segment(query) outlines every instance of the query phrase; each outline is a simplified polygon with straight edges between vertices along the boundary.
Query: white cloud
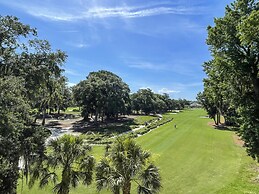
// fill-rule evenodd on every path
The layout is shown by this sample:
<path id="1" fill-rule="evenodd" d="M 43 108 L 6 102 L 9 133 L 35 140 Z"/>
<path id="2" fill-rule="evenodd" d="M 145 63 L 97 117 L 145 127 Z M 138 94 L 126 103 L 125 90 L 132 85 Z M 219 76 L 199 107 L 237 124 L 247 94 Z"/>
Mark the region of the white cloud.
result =
<path id="1" fill-rule="evenodd" d="M 92 5 L 82 5 L 78 3 L 72 6 L 74 7 L 69 7 L 69 5 L 61 7 L 54 4 L 54 2 L 50 7 L 50 1 L 48 4 L 44 3 L 39 4 L 28 2 L 7 1 L 2 3 L 13 7 L 18 8 L 33 16 L 55 21 L 67 21 L 86 20 L 96 18 L 112 18 L 116 17 L 123 18 L 132 18 L 145 17 L 157 15 L 171 14 L 184 15 L 193 15 L 200 14 L 200 11 L 197 11 L 197 7 L 189 7 L 177 5 L 173 5 L 167 2 L 155 3 L 137 6 L 131 6 L 123 5 L 111 7 L 112 6 Z"/>
<path id="2" fill-rule="evenodd" d="M 161 64 L 156 64 L 148 62 L 138 61 L 140 62 L 132 62 L 128 63 L 128 67 L 140 69 L 149 70 L 166 70 L 167 68 L 166 66 L 162 64 L 160 65 Z"/>
<path id="3" fill-rule="evenodd" d="M 163 88 L 158 91 L 158 92 L 162 94 L 165 93 L 169 94 L 172 93 L 180 93 L 180 91 L 172 90 L 165 88 Z"/>
<path id="4" fill-rule="evenodd" d="M 67 86 L 70 87 L 72 87 L 76 85 L 76 83 L 67 82 Z"/>
<path id="5" fill-rule="evenodd" d="M 69 69 L 65 69 L 65 72 L 63 72 L 67 75 L 75 76 L 79 76 L 81 75 L 77 72 L 73 70 Z"/>
<path id="6" fill-rule="evenodd" d="M 88 44 L 83 43 L 80 43 L 72 45 L 78 48 L 85 48 L 91 46 Z"/>

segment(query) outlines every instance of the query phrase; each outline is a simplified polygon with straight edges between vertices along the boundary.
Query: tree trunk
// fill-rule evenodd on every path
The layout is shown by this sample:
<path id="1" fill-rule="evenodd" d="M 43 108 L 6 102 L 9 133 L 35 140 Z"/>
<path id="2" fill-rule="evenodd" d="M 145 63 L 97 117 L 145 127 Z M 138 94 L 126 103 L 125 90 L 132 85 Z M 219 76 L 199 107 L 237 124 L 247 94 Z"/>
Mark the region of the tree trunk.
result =
<path id="1" fill-rule="evenodd" d="M 97 121 L 98 118 L 98 110 L 96 109 L 95 113 L 95 117 L 94 122 L 96 126 L 97 124 L 98 119 Z"/>
<path id="2" fill-rule="evenodd" d="M 124 194 L 130 194 L 131 186 L 131 182 L 129 181 L 124 184 L 122 189 L 123 193 Z"/>
<path id="3" fill-rule="evenodd" d="M 220 124 L 221 122 L 220 116 L 220 112 L 218 112 L 217 115 L 217 123 Z"/>
<path id="4" fill-rule="evenodd" d="M 39 115 L 36 115 L 36 117 L 34 119 L 34 123 L 38 122 L 37 121 L 37 117 Z"/>
<path id="5" fill-rule="evenodd" d="M 70 187 L 69 189 L 70 180 L 71 176 L 70 178 L 70 169 L 65 167 L 62 172 L 62 176 L 61 185 L 60 192 L 58 193 L 63 194 L 69 194 Z"/>
<path id="6" fill-rule="evenodd" d="M 218 125 L 217 114 L 215 114 L 213 118 L 215 125 Z"/>
<path id="7" fill-rule="evenodd" d="M 46 114 L 46 106 L 44 103 L 42 113 L 42 126 L 46 125 L 45 124 Z"/>

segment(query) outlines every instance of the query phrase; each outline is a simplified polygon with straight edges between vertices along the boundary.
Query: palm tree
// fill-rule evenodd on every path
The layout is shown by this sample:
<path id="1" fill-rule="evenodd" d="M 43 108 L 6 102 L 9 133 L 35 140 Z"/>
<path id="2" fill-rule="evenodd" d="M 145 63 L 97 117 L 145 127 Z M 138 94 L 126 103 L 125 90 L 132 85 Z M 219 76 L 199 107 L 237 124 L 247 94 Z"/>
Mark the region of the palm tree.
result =
<path id="1" fill-rule="evenodd" d="M 70 188 L 71 186 L 75 188 L 82 179 L 83 184 L 88 185 L 92 182 L 94 163 L 94 158 L 88 154 L 91 149 L 91 147 L 85 144 L 83 138 L 78 136 L 68 135 L 63 136 L 50 142 L 48 150 L 44 161 L 38 161 L 38 164 L 35 165 L 30 180 L 30 187 L 34 184 L 35 180 L 39 179 L 40 180 L 39 184 L 40 188 L 45 187 L 51 180 L 55 185 L 53 189 L 55 193 L 60 194 L 69 194 Z M 57 171 L 62 171 L 61 176 L 61 182 L 57 183 L 58 178 Z"/>
<path id="2" fill-rule="evenodd" d="M 130 194 L 131 187 L 131 183 L 134 182 L 138 185 L 138 194 L 150 194 L 158 192 L 161 187 L 161 180 L 158 169 L 155 165 L 150 162 L 150 153 L 142 150 L 140 146 L 136 144 L 132 138 L 122 137 L 118 137 L 115 141 L 110 150 L 107 151 L 104 158 L 101 159 L 96 168 L 96 176 L 97 190 L 99 191 L 102 189 L 107 188 L 111 190 L 114 194 L 119 194 L 121 189 L 123 194 Z"/>

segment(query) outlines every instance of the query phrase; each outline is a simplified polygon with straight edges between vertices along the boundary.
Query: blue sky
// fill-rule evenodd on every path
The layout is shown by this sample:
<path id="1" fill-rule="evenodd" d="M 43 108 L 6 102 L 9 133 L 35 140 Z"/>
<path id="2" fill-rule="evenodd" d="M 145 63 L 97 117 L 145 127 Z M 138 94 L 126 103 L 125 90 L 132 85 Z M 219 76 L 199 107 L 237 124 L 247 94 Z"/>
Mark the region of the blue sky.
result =
<path id="1" fill-rule="evenodd" d="M 195 100 L 197 93 L 203 90 L 202 80 L 205 76 L 202 70 L 202 63 L 210 59 L 210 55 L 206 42 L 207 33 L 206 29 L 208 25 L 213 25 L 213 18 L 223 16 L 226 5 L 233 1 L 227 0 L 174 0 L 168 1 L 156 0 L 46 0 L 0 0 L 0 15 L 16 15 L 22 22 L 37 28 L 39 38 L 48 40 L 54 49 L 61 49 L 67 53 L 68 58 L 64 66 L 65 74 L 69 80 L 69 84 L 73 85 L 86 78 L 89 72 L 93 71 L 104 70 L 112 71 L 119 76 L 129 85 L 132 92 L 136 92 L 139 88 L 150 88 L 157 93 L 168 93 L 173 99 L 184 98 L 191 100 Z"/>

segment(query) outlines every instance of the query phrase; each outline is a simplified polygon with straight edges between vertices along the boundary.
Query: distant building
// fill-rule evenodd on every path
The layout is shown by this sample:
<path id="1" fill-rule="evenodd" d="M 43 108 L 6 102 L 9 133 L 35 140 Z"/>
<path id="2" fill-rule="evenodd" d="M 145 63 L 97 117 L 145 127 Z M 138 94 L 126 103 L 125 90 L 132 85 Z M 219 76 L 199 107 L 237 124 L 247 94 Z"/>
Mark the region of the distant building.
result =
<path id="1" fill-rule="evenodd" d="M 202 108 L 202 105 L 196 102 L 192 102 L 190 105 L 190 108 Z"/>

